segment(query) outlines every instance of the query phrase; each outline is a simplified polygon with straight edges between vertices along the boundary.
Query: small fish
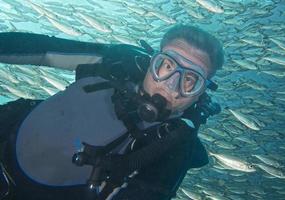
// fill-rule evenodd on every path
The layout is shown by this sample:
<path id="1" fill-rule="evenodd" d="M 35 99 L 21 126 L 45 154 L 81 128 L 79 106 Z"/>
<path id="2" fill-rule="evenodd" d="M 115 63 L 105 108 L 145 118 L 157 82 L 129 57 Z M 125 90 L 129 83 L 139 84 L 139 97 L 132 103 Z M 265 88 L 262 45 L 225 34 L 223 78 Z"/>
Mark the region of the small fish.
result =
<path id="1" fill-rule="evenodd" d="M 263 47 L 266 45 L 262 42 L 264 41 L 259 42 L 254 40 L 255 39 L 246 39 L 244 38 L 240 40 L 243 42 L 249 44 L 253 46 L 259 47 Z"/>
<path id="2" fill-rule="evenodd" d="M 15 65 L 13 65 L 13 66 L 13 67 L 18 69 L 24 73 L 31 76 L 37 76 L 39 74 L 37 70 L 38 69 L 32 66 Z"/>
<path id="3" fill-rule="evenodd" d="M 7 70 L 4 68 L 0 68 L 0 76 L 2 80 L 3 80 L 3 79 L 11 82 L 16 84 L 19 83 L 19 80 L 14 76 L 13 75 L 11 72 L 12 71 Z"/>
<path id="4" fill-rule="evenodd" d="M 130 44 L 136 46 L 138 46 L 138 44 L 135 40 L 134 42 L 134 39 L 131 39 L 131 37 L 124 36 L 120 35 L 112 35 L 113 38 L 122 43 L 126 44 Z"/>
<path id="5" fill-rule="evenodd" d="M 55 28 L 56 26 L 56 28 L 64 33 L 65 33 L 72 36 L 79 36 L 83 34 L 78 30 L 77 29 L 72 27 L 73 26 L 68 26 L 58 22 L 58 21 L 55 20 L 51 18 L 47 17 L 46 17 Z"/>
<path id="6" fill-rule="evenodd" d="M 127 7 L 129 10 L 133 12 L 138 14 L 139 15 L 144 16 L 148 11 L 145 9 L 141 7 L 136 6 L 128 4 L 127 2 L 123 2 L 123 4 L 122 2 L 123 6 Z"/>
<path id="7" fill-rule="evenodd" d="M 277 45 L 282 49 L 285 50 L 285 43 L 279 40 L 271 38 L 268 39 L 270 40 Z"/>
<path id="8" fill-rule="evenodd" d="M 215 128 L 208 128 L 209 131 L 210 129 L 210 131 L 215 133 L 216 134 L 225 138 L 226 137 L 228 137 L 228 135 L 226 131 Z"/>
<path id="9" fill-rule="evenodd" d="M 253 154 L 252 156 L 256 157 L 257 158 L 264 163 L 268 165 L 275 166 L 273 167 L 280 168 L 282 165 L 280 163 L 275 160 L 272 159 L 265 155 L 261 155 Z"/>
<path id="10" fill-rule="evenodd" d="M 83 19 L 91 26 L 97 30 L 105 33 L 111 33 L 112 31 L 112 29 L 110 27 L 96 19 L 92 17 L 85 14 L 79 13 L 80 12 L 76 13 Z"/>
<path id="11" fill-rule="evenodd" d="M 254 65 L 256 64 L 245 60 L 232 60 L 233 62 L 237 64 L 243 68 L 252 70 L 256 70 L 258 69 L 256 65 Z"/>
<path id="12" fill-rule="evenodd" d="M 245 82 L 244 84 L 255 90 L 262 91 L 266 90 L 268 88 L 264 85 L 260 84 L 256 82 Z"/>
<path id="13" fill-rule="evenodd" d="M 58 19 L 58 17 L 55 13 L 54 15 L 53 13 L 48 11 L 39 5 L 34 3 L 35 2 L 33 2 L 29 0 L 27 0 L 30 4 L 32 8 L 42 16 L 45 16 L 49 18 L 56 19 L 54 20 Z"/>
<path id="14" fill-rule="evenodd" d="M 146 14 L 155 16 L 157 17 L 163 21 L 170 24 L 173 24 L 177 22 L 176 20 L 172 18 L 167 16 L 163 13 L 156 11 L 150 11 Z"/>
<path id="15" fill-rule="evenodd" d="M 41 74 L 41 77 L 47 81 L 49 83 L 58 89 L 62 91 L 66 89 L 67 84 L 66 83 L 54 78 L 50 77 L 42 76 Z"/>
<path id="16" fill-rule="evenodd" d="M 17 88 L 11 85 L 2 85 L 2 87 L 6 89 L 14 95 L 21 98 L 28 99 L 35 99 L 35 96 L 32 95 L 24 91 L 20 90 Z"/>
<path id="17" fill-rule="evenodd" d="M 60 90 L 48 87 L 44 86 L 38 86 L 42 89 L 51 96 L 52 96 L 60 91 Z"/>
<path id="18" fill-rule="evenodd" d="M 210 11 L 215 13 L 219 13 L 219 14 L 224 12 L 223 7 L 218 5 L 217 2 L 216 2 L 213 0 L 197 0 L 195 1 L 203 7 Z"/>
<path id="19" fill-rule="evenodd" d="M 193 200 L 201 200 L 202 199 L 201 196 L 198 196 L 200 195 L 192 192 L 187 191 L 187 190 L 182 188 L 181 191 L 188 197 Z"/>
<path id="20" fill-rule="evenodd" d="M 16 76 L 17 74 L 18 79 L 27 83 L 32 86 L 36 86 L 36 88 L 39 84 L 36 80 L 27 75 L 20 72 L 15 72 Z"/>
<path id="21" fill-rule="evenodd" d="M 254 164 L 257 166 L 261 169 L 268 173 L 269 174 L 277 178 L 284 179 L 285 177 L 285 175 L 280 169 L 272 167 L 267 165 L 261 164 Z"/>
<path id="22" fill-rule="evenodd" d="M 243 114 L 237 111 L 234 111 L 230 109 L 228 109 L 239 121 L 249 128 L 253 130 L 257 130 L 256 131 L 260 130 L 260 129 L 254 121 L 248 118 Z"/>
<path id="23" fill-rule="evenodd" d="M 232 143 L 221 140 L 218 141 L 216 141 L 212 144 L 216 145 L 221 148 L 224 149 L 232 150 L 237 148 L 238 147 L 233 144 Z"/>
<path id="24" fill-rule="evenodd" d="M 274 106 L 274 102 L 273 104 L 271 101 L 264 99 L 257 99 L 252 101 L 254 101 L 254 102 L 259 104 L 263 106 L 270 107 L 270 106 Z"/>
<path id="25" fill-rule="evenodd" d="M 273 48 L 268 48 L 265 50 L 276 54 L 278 54 L 284 56 L 285 56 L 285 50 L 283 50 L 278 47 L 271 47 Z"/>
<path id="26" fill-rule="evenodd" d="M 263 59 L 277 64 L 285 66 L 285 58 L 283 57 L 264 57 Z"/>
<path id="27" fill-rule="evenodd" d="M 199 138 L 200 138 L 205 141 L 212 142 L 216 140 L 214 137 L 206 133 L 201 134 L 203 133 L 199 133 Z"/>
<path id="28" fill-rule="evenodd" d="M 256 171 L 252 165 L 244 161 L 240 161 L 240 160 L 231 156 L 227 156 L 222 154 L 216 154 L 209 151 L 209 154 L 217 159 L 222 163 L 228 167 L 233 169 L 245 172 L 254 172 Z"/>

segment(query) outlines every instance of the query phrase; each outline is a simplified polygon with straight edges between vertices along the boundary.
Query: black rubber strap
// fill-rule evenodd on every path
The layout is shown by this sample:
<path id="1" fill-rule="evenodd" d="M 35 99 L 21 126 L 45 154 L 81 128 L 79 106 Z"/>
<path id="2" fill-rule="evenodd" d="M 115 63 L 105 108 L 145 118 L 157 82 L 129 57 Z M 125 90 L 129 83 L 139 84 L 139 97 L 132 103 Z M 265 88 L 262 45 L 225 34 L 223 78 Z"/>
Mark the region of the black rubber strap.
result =
<path id="1" fill-rule="evenodd" d="M 95 92 L 101 90 L 113 88 L 113 87 L 110 83 L 109 81 L 104 81 L 106 82 L 102 82 L 94 84 L 87 85 L 83 87 L 83 89 L 86 93 L 90 93 Z"/>

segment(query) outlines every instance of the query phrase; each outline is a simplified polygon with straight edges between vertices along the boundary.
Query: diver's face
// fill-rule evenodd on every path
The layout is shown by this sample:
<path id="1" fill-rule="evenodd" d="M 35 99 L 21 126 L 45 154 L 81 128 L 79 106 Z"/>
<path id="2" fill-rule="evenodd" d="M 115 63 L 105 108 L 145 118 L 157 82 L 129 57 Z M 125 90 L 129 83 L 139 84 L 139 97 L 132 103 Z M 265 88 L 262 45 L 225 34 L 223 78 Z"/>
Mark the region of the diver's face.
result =
<path id="1" fill-rule="evenodd" d="M 150 95 L 159 94 L 166 98 L 167 102 L 167 109 L 171 109 L 172 113 L 177 113 L 182 112 L 189 107 L 198 100 L 200 95 L 207 89 L 203 88 L 201 92 L 195 96 L 187 97 L 182 97 L 180 94 L 179 89 L 175 90 L 171 90 L 165 83 L 165 81 L 158 82 L 154 80 L 149 68 L 144 80 L 143 85 L 145 91 Z M 208 55 L 200 50 L 190 45 L 184 40 L 175 40 L 163 48 L 161 52 L 170 51 L 174 51 L 183 57 L 191 61 L 196 65 L 200 66 L 205 73 L 205 77 L 208 78 L 210 73 L 210 60 Z M 185 62 L 180 64 L 184 67 L 191 68 L 190 64 Z M 175 73 L 173 77 L 179 78 L 179 73 Z M 190 87 L 192 86 L 187 86 Z"/>

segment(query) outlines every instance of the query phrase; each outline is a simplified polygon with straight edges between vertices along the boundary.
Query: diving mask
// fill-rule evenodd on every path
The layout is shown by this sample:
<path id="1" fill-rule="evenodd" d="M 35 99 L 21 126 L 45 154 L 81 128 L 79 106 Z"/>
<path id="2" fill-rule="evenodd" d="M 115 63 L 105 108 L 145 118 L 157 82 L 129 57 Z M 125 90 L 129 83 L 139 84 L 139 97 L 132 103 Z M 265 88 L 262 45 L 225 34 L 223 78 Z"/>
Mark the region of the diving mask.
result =
<path id="1" fill-rule="evenodd" d="M 150 65 L 150 71 L 155 81 L 160 82 L 164 81 L 164 83 L 170 88 L 176 91 L 179 86 L 179 91 L 181 96 L 186 97 L 190 97 L 198 95 L 202 93 L 207 86 L 211 81 L 206 79 L 206 73 L 201 66 L 196 65 L 191 61 L 183 57 L 174 51 L 164 51 L 166 52 L 161 52 L 153 56 Z M 187 63 L 187 67 L 184 66 L 180 63 Z M 180 75 L 178 79 L 178 74 Z"/>

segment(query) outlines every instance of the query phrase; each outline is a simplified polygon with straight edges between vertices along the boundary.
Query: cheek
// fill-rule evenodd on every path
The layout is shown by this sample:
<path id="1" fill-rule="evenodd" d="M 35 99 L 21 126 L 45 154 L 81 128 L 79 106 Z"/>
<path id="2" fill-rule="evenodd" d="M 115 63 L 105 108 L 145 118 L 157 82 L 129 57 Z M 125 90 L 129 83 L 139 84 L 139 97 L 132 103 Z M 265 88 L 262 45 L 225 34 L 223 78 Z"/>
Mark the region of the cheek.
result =
<path id="1" fill-rule="evenodd" d="M 152 94 L 152 92 L 155 88 L 156 85 L 155 82 L 152 77 L 151 74 L 150 75 L 148 71 L 143 82 L 143 86 L 144 90 L 150 94 Z"/>
<path id="2" fill-rule="evenodd" d="M 180 99 L 175 100 L 174 104 L 173 105 L 174 108 L 177 109 L 181 110 L 182 111 L 188 108 L 189 107 L 198 100 L 199 97 L 192 97 L 194 98 Z"/>

